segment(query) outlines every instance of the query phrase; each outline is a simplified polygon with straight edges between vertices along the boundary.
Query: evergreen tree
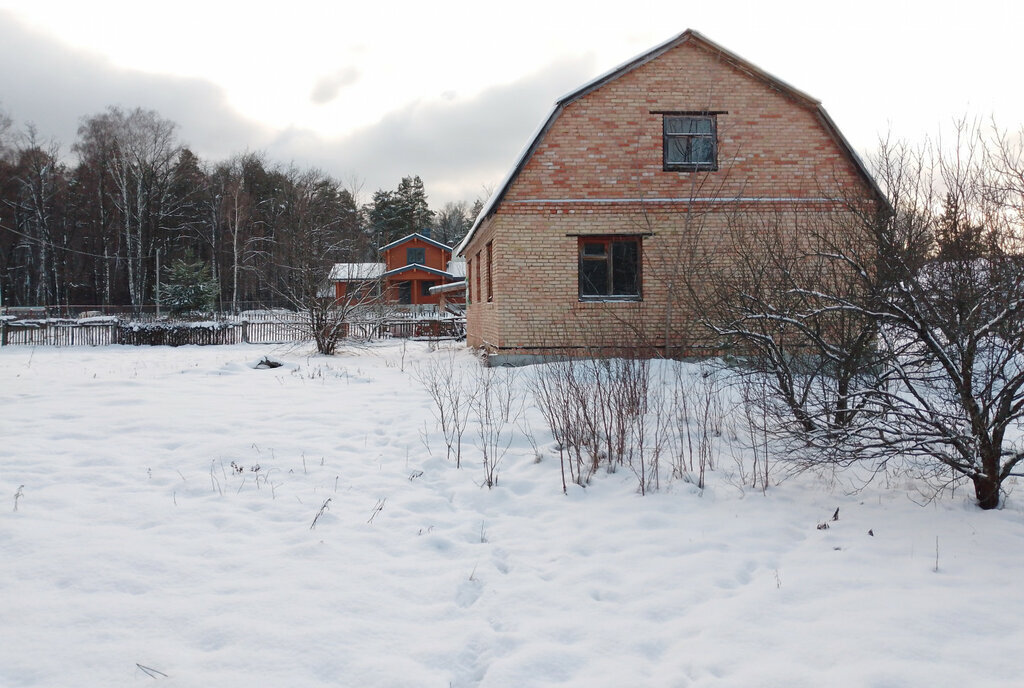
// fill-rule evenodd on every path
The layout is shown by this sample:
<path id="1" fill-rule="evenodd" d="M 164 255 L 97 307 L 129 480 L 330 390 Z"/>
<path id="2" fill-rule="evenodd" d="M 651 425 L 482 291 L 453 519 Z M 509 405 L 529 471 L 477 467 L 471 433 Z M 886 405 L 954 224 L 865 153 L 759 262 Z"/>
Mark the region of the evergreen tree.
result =
<path id="1" fill-rule="evenodd" d="M 372 235 L 372 240 L 379 246 L 387 244 L 394 238 L 400 236 L 404 226 L 398 210 L 398 204 L 393 191 L 379 190 L 373 193 L 372 203 L 367 210 L 369 225 L 368 229 Z"/>
<path id="2" fill-rule="evenodd" d="M 430 210 L 422 181 L 419 176 L 403 177 L 396 191 L 380 190 L 374 192 L 372 202 L 367 211 L 371 232 L 379 247 L 410 234 L 419 232 L 432 227 L 434 212 Z"/>
<path id="3" fill-rule="evenodd" d="M 937 221 L 936 233 L 937 257 L 939 261 L 958 261 L 971 260 L 982 256 L 989 252 L 983 226 L 972 223 L 965 210 L 965 200 L 955 193 L 947 193 L 943 203 L 943 210 Z"/>
<path id="4" fill-rule="evenodd" d="M 173 260 L 165 271 L 166 280 L 161 283 L 161 304 L 168 307 L 173 314 L 196 311 L 202 312 L 211 310 L 215 304 L 219 293 L 218 284 L 212 277 L 208 264 L 191 256 Z"/>
<path id="5" fill-rule="evenodd" d="M 404 177 L 399 184 L 396 194 L 399 204 L 399 209 L 408 233 L 419 232 L 432 226 L 434 213 L 429 207 L 423 183 L 419 176 Z"/>

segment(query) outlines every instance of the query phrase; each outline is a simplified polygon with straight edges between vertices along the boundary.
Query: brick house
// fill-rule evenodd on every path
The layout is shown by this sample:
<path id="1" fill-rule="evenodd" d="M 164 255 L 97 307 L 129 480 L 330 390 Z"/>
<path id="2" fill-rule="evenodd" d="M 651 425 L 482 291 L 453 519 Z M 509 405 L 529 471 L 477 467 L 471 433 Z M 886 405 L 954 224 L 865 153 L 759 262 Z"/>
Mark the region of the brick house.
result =
<path id="1" fill-rule="evenodd" d="M 590 348 L 625 349 L 673 347 L 684 353 L 708 344 L 678 286 L 695 244 L 706 257 L 729 251 L 728 229 L 743 220 L 755 225 L 766 215 L 829 216 L 832 221 L 848 207 L 837 199 L 857 198 L 871 204 L 887 203 L 866 168 L 818 102 L 692 30 L 687 31 L 586 84 L 560 99 L 454 252 L 467 260 L 467 342 L 505 360 Z"/>
<path id="2" fill-rule="evenodd" d="M 431 293 L 431 288 L 460 282 L 464 275 L 460 261 L 452 261 L 452 247 L 432 239 L 426 232 L 411 234 L 379 248 L 383 262 L 359 263 L 337 263 L 332 268 L 330 278 L 334 285 L 335 298 L 340 301 L 347 299 L 360 300 L 368 290 L 381 289 L 389 302 L 405 305 L 430 305 L 437 306 L 442 297 L 435 293 Z M 454 298 L 448 294 L 449 302 Z"/>

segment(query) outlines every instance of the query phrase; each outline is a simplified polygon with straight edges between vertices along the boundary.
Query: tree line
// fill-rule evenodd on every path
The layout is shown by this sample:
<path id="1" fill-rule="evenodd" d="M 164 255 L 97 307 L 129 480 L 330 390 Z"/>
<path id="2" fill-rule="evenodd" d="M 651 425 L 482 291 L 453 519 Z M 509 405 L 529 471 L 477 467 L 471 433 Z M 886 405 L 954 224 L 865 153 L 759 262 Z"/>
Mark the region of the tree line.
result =
<path id="1" fill-rule="evenodd" d="M 177 138 L 177 125 L 153 110 L 112 108 L 83 118 L 71 148 L 72 162 L 63 161 L 60 142 L 42 138 L 31 124 L 17 132 L 10 118 L 0 109 L 0 304 L 7 306 L 46 306 L 91 305 L 139 307 L 155 303 L 157 287 L 172 263 L 202 264 L 215 286 L 216 302 L 221 309 L 237 309 L 246 304 L 274 304 L 311 265 L 376 260 L 376 248 L 407 234 L 429 229 L 435 239 L 452 245 L 464 236 L 483 202 L 449 202 L 439 210 L 430 209 L 422 180 L 417 176 L 404 177 L 395 190 L 376 190 L 368 203 L 360 204 L 358 184 L 340 182 L 320 170 L 270 162 L 261 153 L 242 153 L 220 162 L 203 161 Z"/>

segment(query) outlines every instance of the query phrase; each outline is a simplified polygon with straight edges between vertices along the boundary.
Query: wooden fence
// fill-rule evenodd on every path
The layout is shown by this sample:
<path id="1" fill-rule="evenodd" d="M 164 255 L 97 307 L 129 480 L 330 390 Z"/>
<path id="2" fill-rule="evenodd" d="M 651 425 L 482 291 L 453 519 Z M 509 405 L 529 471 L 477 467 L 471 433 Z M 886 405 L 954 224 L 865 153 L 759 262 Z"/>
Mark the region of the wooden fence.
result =
<path id="1" fill-rule="evenodd" d="M 176 346 L 189 345 L 215 345 L 240 343 L 263 344 L 279 344 L 311 340 L 309 329 L 302 319 L 293 314 L 284 316 L 276 314 L 271 317 L 257 317 L 250 319 L 196 323 L 166 322 L 121 322 L 114 318 L 22 320 L 0 319 L 0 346 L 25 345 L 51 346 L 158 345 Z M 459 338 L 465 334 L 465 319 L 405 318 L 405 319 L 344 323 L 344 336 L 360 339 L 399 338 Z"/>
<path id="2" fill-rule="evenodd" d="M 311 338 L 303 320 L 293 316 L 283 316 L 285 317 L 245 319 L 237 323 L 240 330 L 241 341 L 254 344 L 281 344 L 285 343 L 307 341 Z"/>
<path id="3" fill-rule="evenodd" d="M 67 321 L 51 319 L 39 321 L 0 321 L 0 346 L 25 345 L 48 346 L 100 346 L 116 344 L 135 345 L 166 345 L 170 346 L 232 344 L 240 341 L 241 325 L 227 323 L 194 324 L 180 323 L 151 323 L 89 322 Z"/>
<path id="4" fill-rule="evenodd" d="M 129 323 L 117 326 L 117 344 L 145 346 L 222 345 L 239 343 L 241 326 L 233 323 L 186 323 Z"/>
<path id="5" fill-rule="evenodd" d="M 100 346 L 118 343 L 118 322 L 108 322 L 80 323 L 76 321 L 46 320 L 48 321 L 0 321 L 0 346 L 19 345 L 78 346 Z"/>

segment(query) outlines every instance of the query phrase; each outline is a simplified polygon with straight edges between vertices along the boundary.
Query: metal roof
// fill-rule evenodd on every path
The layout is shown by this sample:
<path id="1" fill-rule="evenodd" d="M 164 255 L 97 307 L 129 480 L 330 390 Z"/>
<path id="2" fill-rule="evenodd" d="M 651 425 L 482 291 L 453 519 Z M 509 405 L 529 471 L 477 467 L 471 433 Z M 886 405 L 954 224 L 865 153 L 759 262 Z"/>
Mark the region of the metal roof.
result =
<path id="1" fill-rule="evenodd" d="M 428 273 L 444 277 L 455 278 L 456 276 L 441 270 L 418 264 L 412 263 L 383 273 L 383 277 L 389 277 L 411 270 L 421 270 Z"/>
<path id="2" fill-rule="evenodd" d="M 419 233 L 413 233 L 392 242 L 377 249 L 380 251 L 384 251 L 410 241 L 414 239 L 418 239 L 436 247 L 449 251 L 452 251 L 452 247 L 432 239 L 431 238 Z"/>
<path id="3" fill-rule="evenodd" d="M 385 263 L 335 263 L 330 272 L 329 279 L 333 281 L 345 281 L 368 280 L 377 279 L 384 275 L 385 267 Z"/>

